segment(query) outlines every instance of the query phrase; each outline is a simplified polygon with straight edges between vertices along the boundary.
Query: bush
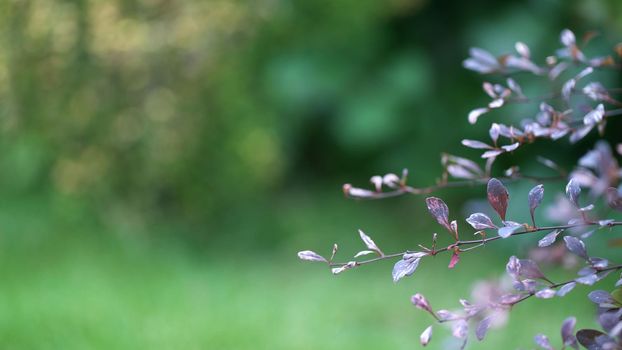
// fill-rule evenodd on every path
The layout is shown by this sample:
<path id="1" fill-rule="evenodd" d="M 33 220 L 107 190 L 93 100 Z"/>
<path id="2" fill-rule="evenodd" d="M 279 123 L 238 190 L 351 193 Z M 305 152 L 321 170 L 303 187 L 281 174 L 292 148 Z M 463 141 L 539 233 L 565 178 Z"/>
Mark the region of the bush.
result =
<path id="1" fill-rule="evenodd" d="M 507 279 L 478 286 L 477 300 L 460 300 L 461 310 L 456 312 L 433 308 L 425 296 L 416 293 L 411 300 L 414 306 L 426 312 L 437 322 L 451 324 L 452 335 L 460 340 L 462 349 L 466 346 L 470 329 L 474 329 L 475 337 L 483 341 L 489 328 L 503 324 L 513 306 L 530 298 L 553 299 L 565 296 L 578 284 L 593 286 L 611 273 L 622 270 L 622 265 L 591 254 L 585 243 L 596 232 L 609 230 L 622 224 L 609 210 L 622 211 L 621 170 L 610 146 L 604 139 L 597 142 L 592 150 L 579 159 L 574 170 L 567 172 L 551 160 L 540 157 L 533 158 L 556 173 L 553 177 L 523 173 L 517 164 L 500 173 L 494 165 L 499 156 L 509 154 L 526 145 L 544 139 L 555 141 L 568 137 L 570 143 L 576 143 L 595 130 L 603 138 L 609 120 L 622 114 L 622 103 L 614 97 L 621 89 L 613 89 L 592 78 L 600 73 L 605 82 L 612 69 L 619 68 L 622 51 L 622 43 L 614 47 L 616 58 L 610 55 L 590 57 L 585 51 L 586 44 L 596 36 L 588 32 L 580 42 L 570 30 L 563 30 L 560 38 L 562 46 L 541 65 L 533 59 L 529 47 L 521 41 L 515 44 L 516 53 L 497 57 L 482 49 L 472 47 L 463 67 L 485 75 L 494 74 L 506 78 L 503 83 L 483 82 L 483 89 L 492 100 L 487 106 L 475 109 L 468 114 L 468 121 L 473 124 L 490 112 L 509 105 L 539 103 L 535 118 L 525 119 L 517 126 L 493 123 L 489 130 L 490 142 L 466 139 L 462 141 L 463 146 L 483 151 L 484 167 L 471 159 L 445 154 L 441 160 L 445 171 L 439 181 L 432 186 L 420 187 L 409 185 L 407 169 L 400 176 L 391 173 L 370 178 L 373 188 L 367 189 L 346 184 L 342 187 L 346 196 L 355 199 L 380 199 L 408 194 L 425 195 L 442 188 L 485 184 L 488 202 L 499 220 L 494 220 L 489 213 L 477 212 L 472 214 L 465 220 L 475 231 L 476 239 L 464 239 L 465 234 L 450 214 L 449 208 L 441 198 L 426 197 L 428 212 L 449 233 L 452 243 L 445 246 L 437 246 L 438 236 L 434 233 L 429 244 L 395 253 L 384 253 L 370 236 L 360 230 L 358 234 L 367 248 L 355 254 L 353 261 L 335 262 L 338 246 L 334 245 L 329 259 L 311 250 L 300 251 L 297 256 L 303 260 L 326 263 L 335 275 L 380 260 L 397 259 L 392 272 L 394 283 L 413 274 L 422 259 L 442 254 L 449 255 L 448 268 L 453 269 L 465 253 L 477 251 L 496 241 L 524 235 L 539 235 L 538 247 L 547 251 L 544 256 L 549 258 L 565 247 L 560 263 L 573 258 L 582 264 L 575 278 L 557 282 L 546 276 L 539 267 L 543 255 L 523 259 L 511 255 L 506 266 Z M 589 349 L 618 349 L 622 347 L 622 294 L 620 288 L 613 291 L 593 290 L 588 298 L 598 306 L 598 319 L 602 330 L 583 329 L 575 333 L 576 318 L 568 317 L 561 326 L 561 348 L 584 346 Z M 538 184 L 528 192 L 525 209 L 529 212 L 531 222 L 521 223 L 506 218 L 510 194 L 504 184 L 513 181 L 532 181 Z M 545 192 L 544 182 L 568 178 L 564 196 L 560 196 L 547 210 L 552 225 L 538 225 L 535 213 L 542 203 Z M 549 84 L 555 88 L 547 95 L 533 96 L 514 79 L 526 73 L 540 79 L 539 84 Z M 539 334 L 533 339 L 541 349 L 554 349 L 546 335 Z M 431 339 L 433 326 L 429 326 L 419 337 L 425 347 Z M 622 286 L 622 278 L 615 283 L 615 288 Z M 615 149 L 622 155 L 622 143 Z"/>

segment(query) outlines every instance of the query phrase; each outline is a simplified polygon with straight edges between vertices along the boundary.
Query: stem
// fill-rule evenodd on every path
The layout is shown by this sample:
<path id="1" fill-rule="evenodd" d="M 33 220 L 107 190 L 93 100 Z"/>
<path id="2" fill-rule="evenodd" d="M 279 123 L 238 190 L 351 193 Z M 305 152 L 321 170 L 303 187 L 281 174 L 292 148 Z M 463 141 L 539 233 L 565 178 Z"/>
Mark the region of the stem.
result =
<path id="1" fill-rule="evenodd" d="M 429 255 L 434 256 L 440 253 L 447 252 L 453 252 L 454 247 L 471 246 L 470 247 L 458 250 L 461 252 L 466 252 L 485 245 L 487 243 L 504 238 L 500 236 L 494 236 L 494 237 L 471 240 L 459 240 L 445 247 L 436 249 L 429 251 Z M 583 227 L 600 226 L 599 222 L 584 222 L 582 223 L 566 225 L 548 226 L 528 228 L 522 231 L 515 232 L 506 238 L 532 233 L 535 233 L 545 231 L 550 231 L 559 229 L 564 230 L 572 228 Z M 402 256 L 413 251 L 407 250 L 407 251 L 389 254 L 366 260 L 356 262 L 356 266 L 367 264 L 374 262 L 393 258 Z M 346 265 L 348 262 L 332 262 L 328 264 L 331 267 L 338 267 Z M 622 225 L 622 221 L 613 221 L 606 226 L 611 227 Z"/>
<path id="2" fill-rule="evenodd" d="M 446 188 L 452 188 L 469 187 L 486 184 L 491 178 L 487 176 L 478 179 L 458 181 L 440 183 L 432 186 L 418 188 L 410 186 L 403 186 L 392 191 L 382 192 L 373 192 L 365 196 L 354 196 L 346 193 L 346 196 L 356 199 L 365 200 L 373 200 L 397 197 L 406 194 L 420 195 L 429 194 L 435 191 Z M 529 180 L 537 183 L 561 180 L 565 176 L 540 177 L 520 174 L 509 177 L 498 177 L 498 179 L 506 182 L 510 182 L 522 180 Z"/>

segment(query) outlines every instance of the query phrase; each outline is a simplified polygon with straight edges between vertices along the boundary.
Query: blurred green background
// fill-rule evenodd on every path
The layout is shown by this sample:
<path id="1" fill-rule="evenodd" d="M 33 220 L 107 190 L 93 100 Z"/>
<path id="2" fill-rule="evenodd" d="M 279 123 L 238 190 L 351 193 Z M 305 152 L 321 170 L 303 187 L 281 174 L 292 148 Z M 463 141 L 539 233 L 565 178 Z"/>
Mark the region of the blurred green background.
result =
<path id="1" fill-rule="evenodd" d="M 622 38 L 622 3 L 615 0 L 551 1 L 310 0 L 306 1 L 144 0 L 4 0 L 0 7 L 0 346 L 13 349 L 417 349 L 419 334 L 432 320 L 409 305 L 409 295 L 422 291 L 436 307 L 455 308 L 477 279 L 499 277 L 510 254 L 524 254 L 532 241 L 504 242 L 465 256 L 456 269 L 447 272 L 444 258 L 424 262 L 415 276 L 393 285 L 389 261 L 334 277 L 320 266 L 298 262 L 294 253 L 307 248 L 326 254 L 334 241 L 340 244 L 344 260 L 362 247 L 355 229 L 364 228 L 385 251 L 397 251 L 427 240 L 438 228 L 426 212 L 423 198 L 400 198 L 377 202 L 348 201 L 340 193 L 343 182 L 366 186 L 369 176 L 409 168 L 414 184 L 432 184 L 440 172 L 440 152 L 477 156 L 459 145 L 462 138 L 484 138 L 491 118 L 507 122 L 536 113 L 533 105 L 512 115 L 499 112 L 472 127 L 467 124 L 466 113 L 488 101 L 480 89 L 482 78 L 460 67 L 470 45 L 484 47 L 495 53 L 511 52 L 515 41 L 526 41 L 539 61 L 559 47 L 558 34 L 566 26 L 579 33 L 595 29 L 603 34 L 590 46 L 604 55 Z M 559 324 L 570 313 L 583 317 L 578 325 L 591 327 L 593 307 L 583 301 L 587 288 L 565 297 L 572 310 L 557 303 L 537 300 L 522 304 L 510 316 L 508 328 L 491 332 L 487 341 L 470 347 L 489 350 L 531 346 L 534 334 L 544 331 L 557 341 Z M 499 168 L 542 154 L 567 166 L 594 143 L 594 136 L 569 149 L 567 141 L 526 147 L 510 159 L 501 158 Z M 483 199 L 483 188 L 439 192 L 458 217 L 469 213 L 460 209 L 469 198 Z M 431 349 L 445 349 L 449 332 L 437 326 Z M 513 185 L 510 192 L 526 194 L 531 183 Z M 526 220 L 524 208 L 515 205 L 510 209 Z M 618 84 L 618 72 L 603 78 Z M 620 139 L 613 127 L 606 136 Z"/>

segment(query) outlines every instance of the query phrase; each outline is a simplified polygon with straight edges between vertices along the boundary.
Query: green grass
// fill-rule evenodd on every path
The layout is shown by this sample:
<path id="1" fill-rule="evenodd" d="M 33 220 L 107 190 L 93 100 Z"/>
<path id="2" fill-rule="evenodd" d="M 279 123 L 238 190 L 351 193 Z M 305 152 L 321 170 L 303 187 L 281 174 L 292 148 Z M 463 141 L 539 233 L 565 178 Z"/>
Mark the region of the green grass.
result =
<path id="1" fill-rule="evenodd" d="M 473 272 L 485 268 L 491 261 L 472 259 L 454 271 L 445 272 L 444 261 L 425 262 L 416 275 L 396 285 L 390 281 L 389 263 L 334 277 L 318 266 L 297 262 L 290 256 L 274 259 L 267 256 L 239 257 L 211 253 L 199 256 L 194 253 L 156 248 L 137 251 L 121 251 L 116 245 L 87 244 L 64 251 L 30 252 L 3 251 L 0 272 L 2 279 L 0 290 L 0 344 L 7 349 L 285 349 L 417 349 L 418 335 L 432 320 L 409 304 L 409 295 L 418 291 L 425 293 L 436 307 L 456 307 L 458 298 L 466 296 Z M 490 349 L 530 347 L 533 334 L 543 330 L 556 340 L 560 322 L 570 314 L 589 315 L 592 306 L 581 303 L 576 307 L 560 307 L 557 302 L 533 300 L 519 306 L 512 314 L 508 328 L 491 331 L 488 340 L 471 348 Z M 431 349 L 440 349 L 449 331 L 438 326 Z M 586 291 L 580 290 L 565 298 L 566 303 L 582 298 Z"/>
<path id="2" fill-rule="evenodd" d="M 379 212 L 375 203 L 368 207 L 360 203 L 351 205 L 321 199 L 285 201 L 277 212 L 284 219 L 270 227 L 255 227 L 258 235 L 277 227 L 291 234 L 279 244 L 251 250 L 244 244 L 236 244 L 236 238 L 203 247 L 191 246 L 179 239 L 125 234 L 93 224 L 92 216 L 76 207 L 54 200 L 20 198 L 0 205 L 0 343 L 2 349 L 310 349 L 419 349 L 418 336 L 433 320 L 408 302 L 412 294 L 420 292 L 427 296 L 435 308 L 458 308 L 458 298 L 470 298 L 470 288 L 477 279 L 498 277 L 503 274 L 508 254 L 521 248 L 506 249 L 503 244 L 488 246 L 477 254 L 466 254 L 454 270 L 447 270 L 447 256 L 424 260 L 415 275 L 395 284 L 390 280 L 391 262 L 376 263 L 335 277 L 322 265 L 297 261 L 295 250 L 330 246 L 330 236 L 340 243 L 344 259 L 361 246 L 353 226 L 353 222 L 369 228 L 377 242 L 389 252 L 417 239 L 407 228 L 413 222 L 398 211 Z M 585 297 L 588 289 L 579 287 L 561 300 L 529 300 L 513 309 L 506 329 L 491 330 L 483 344 L 472 340 L 471 349 L 500 349 L 531 348 L 533 335 L 542 332 L 558 343 L 559 326 L 566 316 L 580 316 L 579 327 L 593 326 L 593 306 Z M 437 324 L 429 349 L 448 349 L 449 329 Z M 567 279 L 569 274 L 551 273 L 555 280 Z M 610 288 L 612 283 L 605 280 L 601 288 Z"/>

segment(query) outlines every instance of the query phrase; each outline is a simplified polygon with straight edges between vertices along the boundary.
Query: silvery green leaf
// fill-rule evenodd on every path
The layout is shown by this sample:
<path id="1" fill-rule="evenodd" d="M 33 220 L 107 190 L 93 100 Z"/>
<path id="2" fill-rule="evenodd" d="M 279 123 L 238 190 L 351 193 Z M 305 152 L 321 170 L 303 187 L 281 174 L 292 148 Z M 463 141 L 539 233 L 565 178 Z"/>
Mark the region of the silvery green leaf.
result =
<path id="1" fill-rule="evenodd" d="M 538 246 L 541 247 L 545 247 L 549 246 L 554 243 L 557 237 L 564 230 L 559 229 L 555 230 L 554 230 L 549 233 L 538 242 Z"/>
<path id="2" fill-rule="evenodd" d="M 328 262 L 325 258 L 318 254 L 314 252 L 309 250 L 304 250 L 306 251 L 301 251 L 297 253 L 299 259 L 307 261 L 324 262 Z"/>
<path id="3" fill-rule="evenodd" d="M 573 290 L 576 285 L 576 283 L 575 282 L 571 282 L 562 286 L 557 292 L 557 296 L 562 297 L 566 295 L 568 293 Z"/>
<path id="4" fill-rule="evenodd" d="M 581 240 L 573 236 L 565 236 L 564 239 L 567 247 L 569 251 L 582 258 L 588 261 L 589 257 L 586 250 L 585 245 Z"/>
<path id="5" fill-rule="evenodd" d="M 479 230 L 496 228 L 496 226 L 488 216 L 482 213 L 474 213 L 469 216 L 466 220 L 474 229 Z"/>
<path id="6" fill-rule="evenodd" d="M 375 252 L 380 256 L 384 256 L 383 252 L 379 249 L 373 240 L 361 230 L 359 229 L 358 231 L 361 238 L 369 250 L 371 250 Z"/>
<path id="7" fill-rule="evenodd" d="M 392 273 L 393 281 L 397 282 L 404 277 L 412 275 L 414 273 L 418 266 L 420 259 L 407 259 L 409 260 L 400 259 L 394 266 Z"/>
<path id="8" fill-rule="evenodd" d="M 430 342 L 432 334 L 432 326 L 429 326 L 421 333 L 420 338 L 420 342 L 422 346 L 425 346 Z"/>

